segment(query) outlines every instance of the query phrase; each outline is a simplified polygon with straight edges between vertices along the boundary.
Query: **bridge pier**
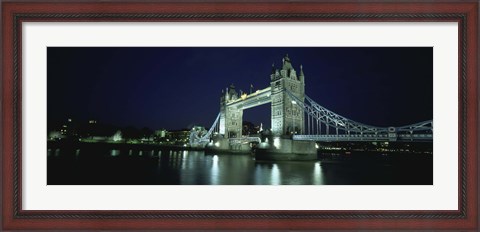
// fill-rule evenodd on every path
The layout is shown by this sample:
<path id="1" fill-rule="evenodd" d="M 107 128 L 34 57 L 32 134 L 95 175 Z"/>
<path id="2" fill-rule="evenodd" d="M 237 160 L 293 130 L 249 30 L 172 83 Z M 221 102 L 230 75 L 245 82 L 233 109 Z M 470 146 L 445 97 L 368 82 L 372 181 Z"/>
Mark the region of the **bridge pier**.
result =
<path id="1" fill-rule="evenodd" d="M 214 138 L 211 142 L 207 144 L 206 149 L 206 151 L 217 152 L 236 153 L 240 153 L 247 154 L 251 153 L 251 148 L 250 143 L 232 143 L 230 139 L 226 138 Z"/>
<path id="2" fill-rule="evenodd" d="M 315 141 L 302 141 L 292 140 L 291 138 L 271 137 L 265 139 L 265 142 L 260 142 L 255 150 L 255 160 L 262 160 L 276 161 L 285 160 L 296 161 L 313 160 L 317 160 L 317 150 L 315 145 Z M 251 146 L 249 142 L 236 142 L 235 140 L 226 138 L 215 138 L 207 145 L 206 150 L 213 152 L 241 153 L 248 154 L 252 152 Z"/>
<path id="3" fill-rule="evenodd" d="M 317 152 L 314 141 L 298 141 L 287 138 L 275 137 L 270 141 L 262 142 L 256 150 L 255 155 L 255 160 L 266 160 L 275 161 L 286 160 L 292 161 L 317 160 Z"/>

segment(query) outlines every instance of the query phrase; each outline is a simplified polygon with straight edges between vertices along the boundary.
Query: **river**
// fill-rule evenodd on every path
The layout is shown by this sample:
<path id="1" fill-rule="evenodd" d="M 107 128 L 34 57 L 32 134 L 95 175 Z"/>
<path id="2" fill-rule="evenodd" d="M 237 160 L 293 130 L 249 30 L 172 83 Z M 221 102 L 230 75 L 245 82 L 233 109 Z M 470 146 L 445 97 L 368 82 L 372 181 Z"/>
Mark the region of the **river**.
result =
<path id="1" fill-rule="evenodd" d="M 317 161 L 256 161 L 250 154 L 223 154 L 219 153 L 207 154 L 203 151 L 177 151 L 171 150 L 132 152 L 123 155 L 119 150 L 100 151 L 96 152 L 77 150 L 48 149 L 47 184 L 52 185 L 420 185 L 433 185 L 433 168 L 432 155 L 418 154 L 376 154 L 359 152 L 350 154 L 320 154 Z"/>

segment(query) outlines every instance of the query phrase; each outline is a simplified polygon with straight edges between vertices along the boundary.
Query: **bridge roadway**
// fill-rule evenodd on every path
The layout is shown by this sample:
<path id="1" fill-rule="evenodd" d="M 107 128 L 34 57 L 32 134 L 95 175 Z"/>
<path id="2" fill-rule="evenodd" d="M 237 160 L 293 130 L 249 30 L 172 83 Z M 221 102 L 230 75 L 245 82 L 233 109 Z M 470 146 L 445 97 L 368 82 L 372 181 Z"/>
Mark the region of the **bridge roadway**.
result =
<path id="1" fill-rule="evenodd" d="M 265 104 L 270 103 L 272 100 L 270 96 L 271 94 L 271 87 L 267 87 L 267 88 L 260 90 L 257 91 L 248 95 L 244 95 L 240 96 L 237 100 L 227 103 L 227 106 L 231 106 L 235 105 L 240 109 L 247 109 L 251 108 Z"/>
<path id="2" fill-rule="evenodd" d="M 378 135 L 370 134 L 366 134 L 362 135 L 358 134 L 350 135 L 340 134 L 342 135 L 294 135 L 292 139 L 299 141 L 308 141 L 331 142 L 340 141 L 342 142 L 347 141 L 358 142 L 363 141 L 367 142 L 374 141 L 395 141 L 412 142 L 416 142 L 431 141 L 433 137 L 432 134 L 399 134 L 394 137 L 386 134 L 376 134 Z M 230 145 L 254 142 L 260 143 L 261 139 L 258 137 L 243 137 L 241 138 L 229 138 Z"/>
<path id="3" fill-rule="evenodd" d="M 294 135 L 292 140 L 307 141 L 318 141 L 322 142 L 343 141 L 406 141 L 404 142 L 411 141 L 415 141 L 419 142 L 426 141 L 432 141 L 434 135 L 430 134 L 397 134 L 393 136 L 386 134 L 353 134 L 347 135 L 349 134 L 342 134 L 338 135 Z"/>
<path id="4" fill-rule="evenodd" d="M 240 138 L 229 138 L 229 143 L 232 144 L 238 144 L 254 142 L 260 143 L 261 141 L 262 140 L 258 137 L 244 137 Z"/>

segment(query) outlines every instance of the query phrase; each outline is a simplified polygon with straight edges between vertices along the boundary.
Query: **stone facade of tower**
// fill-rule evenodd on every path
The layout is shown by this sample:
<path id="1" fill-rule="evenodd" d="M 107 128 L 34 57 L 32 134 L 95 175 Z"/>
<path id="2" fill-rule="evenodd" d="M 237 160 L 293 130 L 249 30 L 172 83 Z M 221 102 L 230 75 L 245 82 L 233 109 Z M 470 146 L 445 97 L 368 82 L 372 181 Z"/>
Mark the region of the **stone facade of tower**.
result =
<path id="1" fill-rule="evenodd" d="M 220 128 L 219 133 L 225 135 L 226 138 L 230 138 L 241 137 L 242 130 L 243 114 L 243 109 L 240 109 L 235 106 L 228 106 L 228 104 L 238 100 L 239 96 L 236 90 L 233 84 L 229 86 L 224 93 L 223 91 L 220 104 Z"/>
<path id="2" fill-rule="evenodd" d="M 290 98 L 284 90 L 287 89 L 303 102 L 305 98 L 305 85 L 302 67 L 300 65 L 300 73 L 297 74 L 291 63 L 291 61 L 287 54 L 282 61 L 282 65 L 281 69 L 277 69 L 272 65 L 271 82 L 271 89 L 272 91 L 271 96 L 272 100 L 271 107 L 271 122 L 273 135 L 290 135 L 294 133 L 301 134 L 304 132 L 304 113 L 300 106 L 290 99 Z"/>

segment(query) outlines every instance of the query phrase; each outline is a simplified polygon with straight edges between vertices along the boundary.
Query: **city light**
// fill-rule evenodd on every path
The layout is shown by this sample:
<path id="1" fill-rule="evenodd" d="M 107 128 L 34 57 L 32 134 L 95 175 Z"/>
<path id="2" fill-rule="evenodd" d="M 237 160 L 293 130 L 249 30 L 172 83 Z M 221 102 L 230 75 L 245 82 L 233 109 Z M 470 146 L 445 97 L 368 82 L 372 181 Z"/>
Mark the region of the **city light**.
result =
<path id="1" fill-rule="evenodd" d="M 241 99 L 244 100 L 247 98 L 247 94 L 245 93 L 244 92 L 241 96 Z"/>
<path id="2" fill-rule="evenodd" d="M 279 137 L 275 137 L 274 140 L 273 145 L 276 147 L 274 148 L 280 149 L 280 138 Z"/>
<path id="3" fill-rule="evenodd" d="M 267 142 L 263 142 L 258 145 L 259 148 L 263 148 L 264 149 L 269 148 L 269 144 Z"/>
<path id="4" fill-rule="evenodd" d="M 122 139 L 122 135 L 121 131 L 118 131 L 112 136 L 112 140 L 115 142 L 121 141 Z"/>

